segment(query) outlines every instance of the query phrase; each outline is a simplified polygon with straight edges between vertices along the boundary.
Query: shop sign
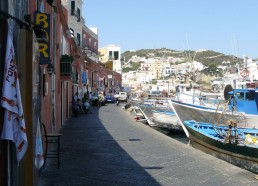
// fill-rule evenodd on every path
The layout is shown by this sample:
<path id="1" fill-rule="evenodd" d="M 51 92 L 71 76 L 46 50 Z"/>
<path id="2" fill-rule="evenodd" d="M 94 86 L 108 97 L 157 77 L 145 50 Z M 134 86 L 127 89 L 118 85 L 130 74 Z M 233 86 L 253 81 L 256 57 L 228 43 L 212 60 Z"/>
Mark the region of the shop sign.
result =
<path id="1" fill-rule="evenodd" d="M 39 64 L 46 64 L 50 63 L 50 14 L 47 14 L 39 12 L 35 12 L 35 21 L 36 25 L 41 25 L 42 27 L 44 40 L 40 41 L 38 41 L 39 53 Z"/>

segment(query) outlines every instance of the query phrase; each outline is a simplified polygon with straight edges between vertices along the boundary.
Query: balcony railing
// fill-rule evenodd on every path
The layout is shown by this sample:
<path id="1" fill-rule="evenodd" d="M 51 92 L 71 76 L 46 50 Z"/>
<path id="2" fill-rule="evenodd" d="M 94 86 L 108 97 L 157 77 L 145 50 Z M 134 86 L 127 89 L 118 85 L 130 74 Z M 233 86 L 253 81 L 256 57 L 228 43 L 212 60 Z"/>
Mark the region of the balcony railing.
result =
<path id="1" fill-rule="evenodd" d="M 114 57 L 110 56 L 108 58 L 109 61 L 113 61 L 114 59 Z"/>

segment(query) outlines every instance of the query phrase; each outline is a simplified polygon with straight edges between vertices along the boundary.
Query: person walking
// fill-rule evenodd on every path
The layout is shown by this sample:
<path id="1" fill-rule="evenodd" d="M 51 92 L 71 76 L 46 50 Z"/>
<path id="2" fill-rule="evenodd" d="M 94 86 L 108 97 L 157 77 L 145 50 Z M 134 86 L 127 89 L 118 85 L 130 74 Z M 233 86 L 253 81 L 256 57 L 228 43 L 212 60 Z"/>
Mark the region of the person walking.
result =
<path id="1" fill-rule="evenodd" d="M 78 99 L 78 92 L 76 92 L 73 98 L 73 101 L 76 103 Z"/>
<path id="2" fill-rule="evenodd" d="M 92 92 L 90 92 L 89 95 L 89 100 L 91 107 L 93 103 L 92 102 Z"/>
<path id="3" fill-rule="evenodd" d="M 84 95 L 82 99 L 82 109 L 85 114 L 86 112 L 86 101 L 90 102 L 87 100 L 89 99 L 87 94 L 85 92 Z"/>

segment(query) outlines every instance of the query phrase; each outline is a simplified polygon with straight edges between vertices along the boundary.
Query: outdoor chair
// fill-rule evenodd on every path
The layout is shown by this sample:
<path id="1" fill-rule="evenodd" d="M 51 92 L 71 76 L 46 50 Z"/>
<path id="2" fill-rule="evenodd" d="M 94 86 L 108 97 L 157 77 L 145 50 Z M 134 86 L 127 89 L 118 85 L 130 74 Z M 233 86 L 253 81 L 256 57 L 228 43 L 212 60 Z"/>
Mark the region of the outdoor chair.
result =
<path id="1" fill-rule="evenodd" d="M 43 122 L 42 124 L 45 138 L 45 141 L 46 145 L 44 157 L 44 161 L 43 170 L 45 167 L 47 157 L 48 158 L 56 158 L 57 160 L 58 165 L 58 169 L 59 169 L 60 163 L 60 139 L 62 135 L 61 133 L 48 133 L 46 129 L 46 127 Z M 49 144 L 56 144 L 58 148 L 53 151 L 49 151 L 51 150 L 47 148 L 50 148 Z"/>

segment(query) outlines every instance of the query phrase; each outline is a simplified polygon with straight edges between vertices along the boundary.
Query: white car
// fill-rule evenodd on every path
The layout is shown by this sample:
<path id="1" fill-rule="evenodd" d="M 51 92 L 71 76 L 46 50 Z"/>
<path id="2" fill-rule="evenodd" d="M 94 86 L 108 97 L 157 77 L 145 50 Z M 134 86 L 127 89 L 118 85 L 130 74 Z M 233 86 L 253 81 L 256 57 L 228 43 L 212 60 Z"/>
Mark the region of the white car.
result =
<path id="1" fill-rule="evenodd" d="M 118 96 L 119 101 L 123 102 L 127 102 L 127 92 L 119 92 L 119 98 Z"/>

